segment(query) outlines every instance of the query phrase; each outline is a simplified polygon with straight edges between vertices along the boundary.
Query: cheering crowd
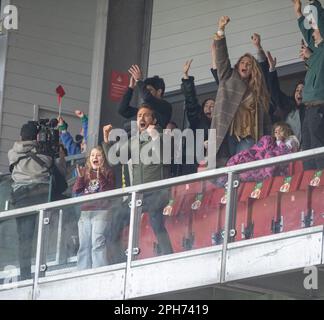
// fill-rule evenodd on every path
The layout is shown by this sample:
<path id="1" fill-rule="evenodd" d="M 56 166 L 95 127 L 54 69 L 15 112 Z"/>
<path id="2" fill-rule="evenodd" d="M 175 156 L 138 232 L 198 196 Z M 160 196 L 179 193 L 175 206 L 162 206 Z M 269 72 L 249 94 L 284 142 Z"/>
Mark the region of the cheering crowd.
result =
<path id="1" fill-rule="evenodd" d="M 226 28 L 230 21 L 229 17 L 223 16 L 219 19 L 217 32 L 213 36 L 211 49 L 212 63 L 211 71 L 218 87 L 216 97 L 212 96 L 201 102 L 197 98 L 194 79 L 190 74 L 192 59 L 184 63 L 181 85 L 185 103 L 185 113 L 195 141 L 190 148 L 183 144 L 175 146 L 171 156 L 171 163 L 163 161 L 165 136 L 171 136 L 179 126 L 172 121 L 172 105 L 164 99 L 165 85 L 164 80 L 158 76 L 143 79 L 141 67 L 133 64 L 129 69 L 130 79 L 129 86 L 119 105 L 118 112 L 125 120 L 126 137 L 117 139 L 112 134 L 115 128 L 109 123 L 103 127 L 103 140 L 101 145 L 87 151 L 87 116 L 77 109 L 75 114 L 81 119 L 82 132 L 74 138 L 69 133 L 67 124 L 61 116 L 57 120 L 60 142 L 60 156 L 55 159 L 38 152 L 37 137 L 38 132 L 32 124 L 25 124 L 21 131 L 21 138 L 8 153 L 13 182 L 13 207 L 19 207 L 47 201 L 46 185 L 49 175 L 54 176 L 55 188 L 49 200 L 64 199 L 64 177 L 65 173 L 64 156 L 87 152 L 86 166 L 76 166 L 76 179 L 73 189 L 74 196 L 81 196 L 128 186 L 146 183 L 196 172 L 213 149 L 217 167 L 234 165 L 324 146 L 324 10 L 318 0 L 310 2 L 318 10 L 318 19 L 309 20 L 309 29 L 302 13 L 302 4 L 300 0 L 292 0 L 299 27 L 304 38 L 298 54 L 305 63 L 307 73 L 304 81 L 296 83 L 295 89 L 291 96 L 287 96 L 280 88 L 276 66 L 277 61 L 270 52 L 263 49 L 260 35 L 255 33 L 251 36 L 252 44 L 257 50 L 256 57 L 247 52 L 232 66 L 228 53 Z M 78 226 L 79 234 L 78 269 L 87 269 L 125 261 L 121 236 L 123 228 L 129 224 L 129 200 L 127 196 L 118 200 L 90 202 L 82 205 Z M 167 191 L 158 193 L 150 192 L 145 193 L 142 200 L 142 211 L 149 213 L 150 223 L 158 242 L 161 255 L 174 252 L 165 226 L 163 213 L 170 197 Z M 21 278 L 30 278 L 30 241 L 35 225 L 35 220 L 27 216 L 16 219 L 19 230 Z M 244 172 L 239 178 L 243 181 L 261 181 L 269 177 L 287 174 L 287 168 L 280 166 Z M 324 169 L 324 157 L 304 161 L 304 169 Z M 139 92 L 142 102 L 139 106 L 130 106 L 135 89 Z M 137 161 L 133 156 L 148 149 L 149 161 Z M 126 162 L 118 163 L 111 160 L 112 149 L 115 155 L 126 155 Z M 195 133 L 199 130 L 203 131 L 203 153 L 195 152 L 202 146 Z M 184 155 L 189 153 L 201 155 L 190 162 Z M 227 180 L 218 178 L 217 184 L 223 187 Z M 135 130 L 131 130 L 130 120 L 136 121 Z M 215 135 L 210 133 L 214 129 Z"/>

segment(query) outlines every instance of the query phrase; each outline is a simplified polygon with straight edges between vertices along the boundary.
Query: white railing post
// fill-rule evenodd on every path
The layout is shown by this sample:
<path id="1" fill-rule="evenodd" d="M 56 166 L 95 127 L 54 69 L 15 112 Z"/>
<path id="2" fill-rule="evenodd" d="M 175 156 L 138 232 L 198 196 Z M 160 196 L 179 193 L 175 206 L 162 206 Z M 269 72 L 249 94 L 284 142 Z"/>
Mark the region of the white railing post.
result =
<path id="1" fill-rule="evenodd" d="M 236 213 L 236 203 L 237 199 L 236 195 L 237 193 L 236 191 L 238 186 L 237 175 L 232 172 L 231 171 L 228 175 L 227 196 L 225 221 L 224 234 L 222 253 L 221 268 L 221 283 L 225 282 L 226 273 L 226 269 L 227 255 L 228 244 L 231 240 L 231 231 L 233 227 L 233 222 L 235 221 L 234 216 Z"/>
<path id="2" fill-rule="evenodd" d="M 133 192 L 131 196 L 131 210 L 130 215 L 129 234 L 128 243 L 127 256 L 126 273 L 125 277 L 124 290 L 124 300 L 126 295 L 127 286 L 130 280 L 131 276 L 130 271 L 131 273 L 131 266 L 133 255 L 133 249 L 134 239 L 135 229 L 136 211 L 137 213 L 136 206 L 136 192 Z"/>
<path id="3" fill-rule="evenodd" d="M 64 214 L 62 209 L 60 209 L 59 212 L 58 223 L 57 240 L 56 251 L 56 255 L 55 264 L 59 265 L 60 263 L 61 253 L 62 239 L 63 215 Z"/>
<path id="4" fill-rule="evenodd" d="M 37 242 L 36 253 L 35 270 L 33 287 L 32 300 L 36 300 L 37 299 L 39 295 L 38 288 L 38 284 L 39 276 L 41 265 L 41 260 L 43 248 L 43 235 L 44 215 L 44 210 L 39 210 L 38 225 Z"/>

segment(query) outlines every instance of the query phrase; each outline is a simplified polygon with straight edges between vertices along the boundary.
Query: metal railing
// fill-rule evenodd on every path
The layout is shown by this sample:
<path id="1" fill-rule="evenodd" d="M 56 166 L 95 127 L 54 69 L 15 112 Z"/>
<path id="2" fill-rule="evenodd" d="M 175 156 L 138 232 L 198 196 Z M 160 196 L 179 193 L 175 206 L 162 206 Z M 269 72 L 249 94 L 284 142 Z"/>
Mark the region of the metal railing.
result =
<path id="1" fill-rule="evenodd" d="M 319 148 L 257 161 L 224 168 L 213 169 L 193 174 L 135 186 L 93 194 L 85 196 L 27 207 L 6 211 L 0 212 L 0 221 L 6 219 L 19 217 L 34 212 L 39 212 L 39 219 L 41 219 L 47 210 L 62 208 L 73 205 L 79 205 L 91 201 L 113 198 L 128 195 L 132 196 L 128 244 L 128 252 L 127 256 L 126 271 L 126 275 L 130 271 L 134 257 L 133 250 L 133 236 L 135 232 L 135 221 L 136 207 L 135 200 L 138 193 L 171 187 L 177 185 L 186 184 L 198 181 L 214 178 L 222 175 L 228 175 L 228 185 L 227 187 L 228 197 L 226 209 L 225 225 L 222 258 L 221 281 L 224 281 L 225 277 L 226 260 L 225 258 L 230 236 L 230 215 L 233 214 L 233 209 L 235 205 L 234 190 L 236 181 L 239 173 L 243 171 L 287 163 L 298 160 L 305 160 L 311 158 L 316 158 L 320 156 L 324 156 L 324 147 Z M 39 227 L 39 232 L 37 236 L 37 249 L 34 282 L 34 292 L 36 292 L 37 288 L 41 263 L 40 255 L 41 256 L 43 237 L 42 227 Z M 77 157 L 82 159 L 82 154 Z M 39 220 L 40 226 L 43 221 Z"/>

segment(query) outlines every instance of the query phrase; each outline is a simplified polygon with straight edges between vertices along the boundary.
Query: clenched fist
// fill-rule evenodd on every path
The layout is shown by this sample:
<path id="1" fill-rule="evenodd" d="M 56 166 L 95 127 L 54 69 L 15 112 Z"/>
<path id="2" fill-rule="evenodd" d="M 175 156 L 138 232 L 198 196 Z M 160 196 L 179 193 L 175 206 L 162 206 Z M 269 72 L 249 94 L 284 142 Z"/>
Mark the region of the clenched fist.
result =
<path id="1" fill-rule="evenodd" d="M 218 24 L 219 30 L 225 31 L 224 30 L 226 25 L 230 22 L 230 18 L 227 16 L 222 16 L 219 20 Z"/>

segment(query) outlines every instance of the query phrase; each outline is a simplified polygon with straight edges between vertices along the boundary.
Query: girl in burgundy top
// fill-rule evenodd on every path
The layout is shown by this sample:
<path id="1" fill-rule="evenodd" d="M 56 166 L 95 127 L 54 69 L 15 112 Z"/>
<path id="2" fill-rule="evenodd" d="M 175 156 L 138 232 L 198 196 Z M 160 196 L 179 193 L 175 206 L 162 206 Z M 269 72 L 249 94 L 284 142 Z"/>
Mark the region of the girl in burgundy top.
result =
<path id="1" fill-rule="evenodd" d="M 109 200 L 99 200 L 86 203 L 81 206 L 81 215 L 78 224 L 80 246 L 78 252 L 78 270 L 100 267 L 108 264 L 107 249 L 107 243 L 109 228 L 111 221 L 111 212 L 109 212 Z M 81 167 L 77 166 L 78 177 L 73 187 L 73 192 L 81 196 L 104 191 L 110 190 L 114 188 L 114 178 L 112 169 L 108 166 L 102 147 L 98 146 L 92 149 L 86 163 L 86 167 Z"/>

